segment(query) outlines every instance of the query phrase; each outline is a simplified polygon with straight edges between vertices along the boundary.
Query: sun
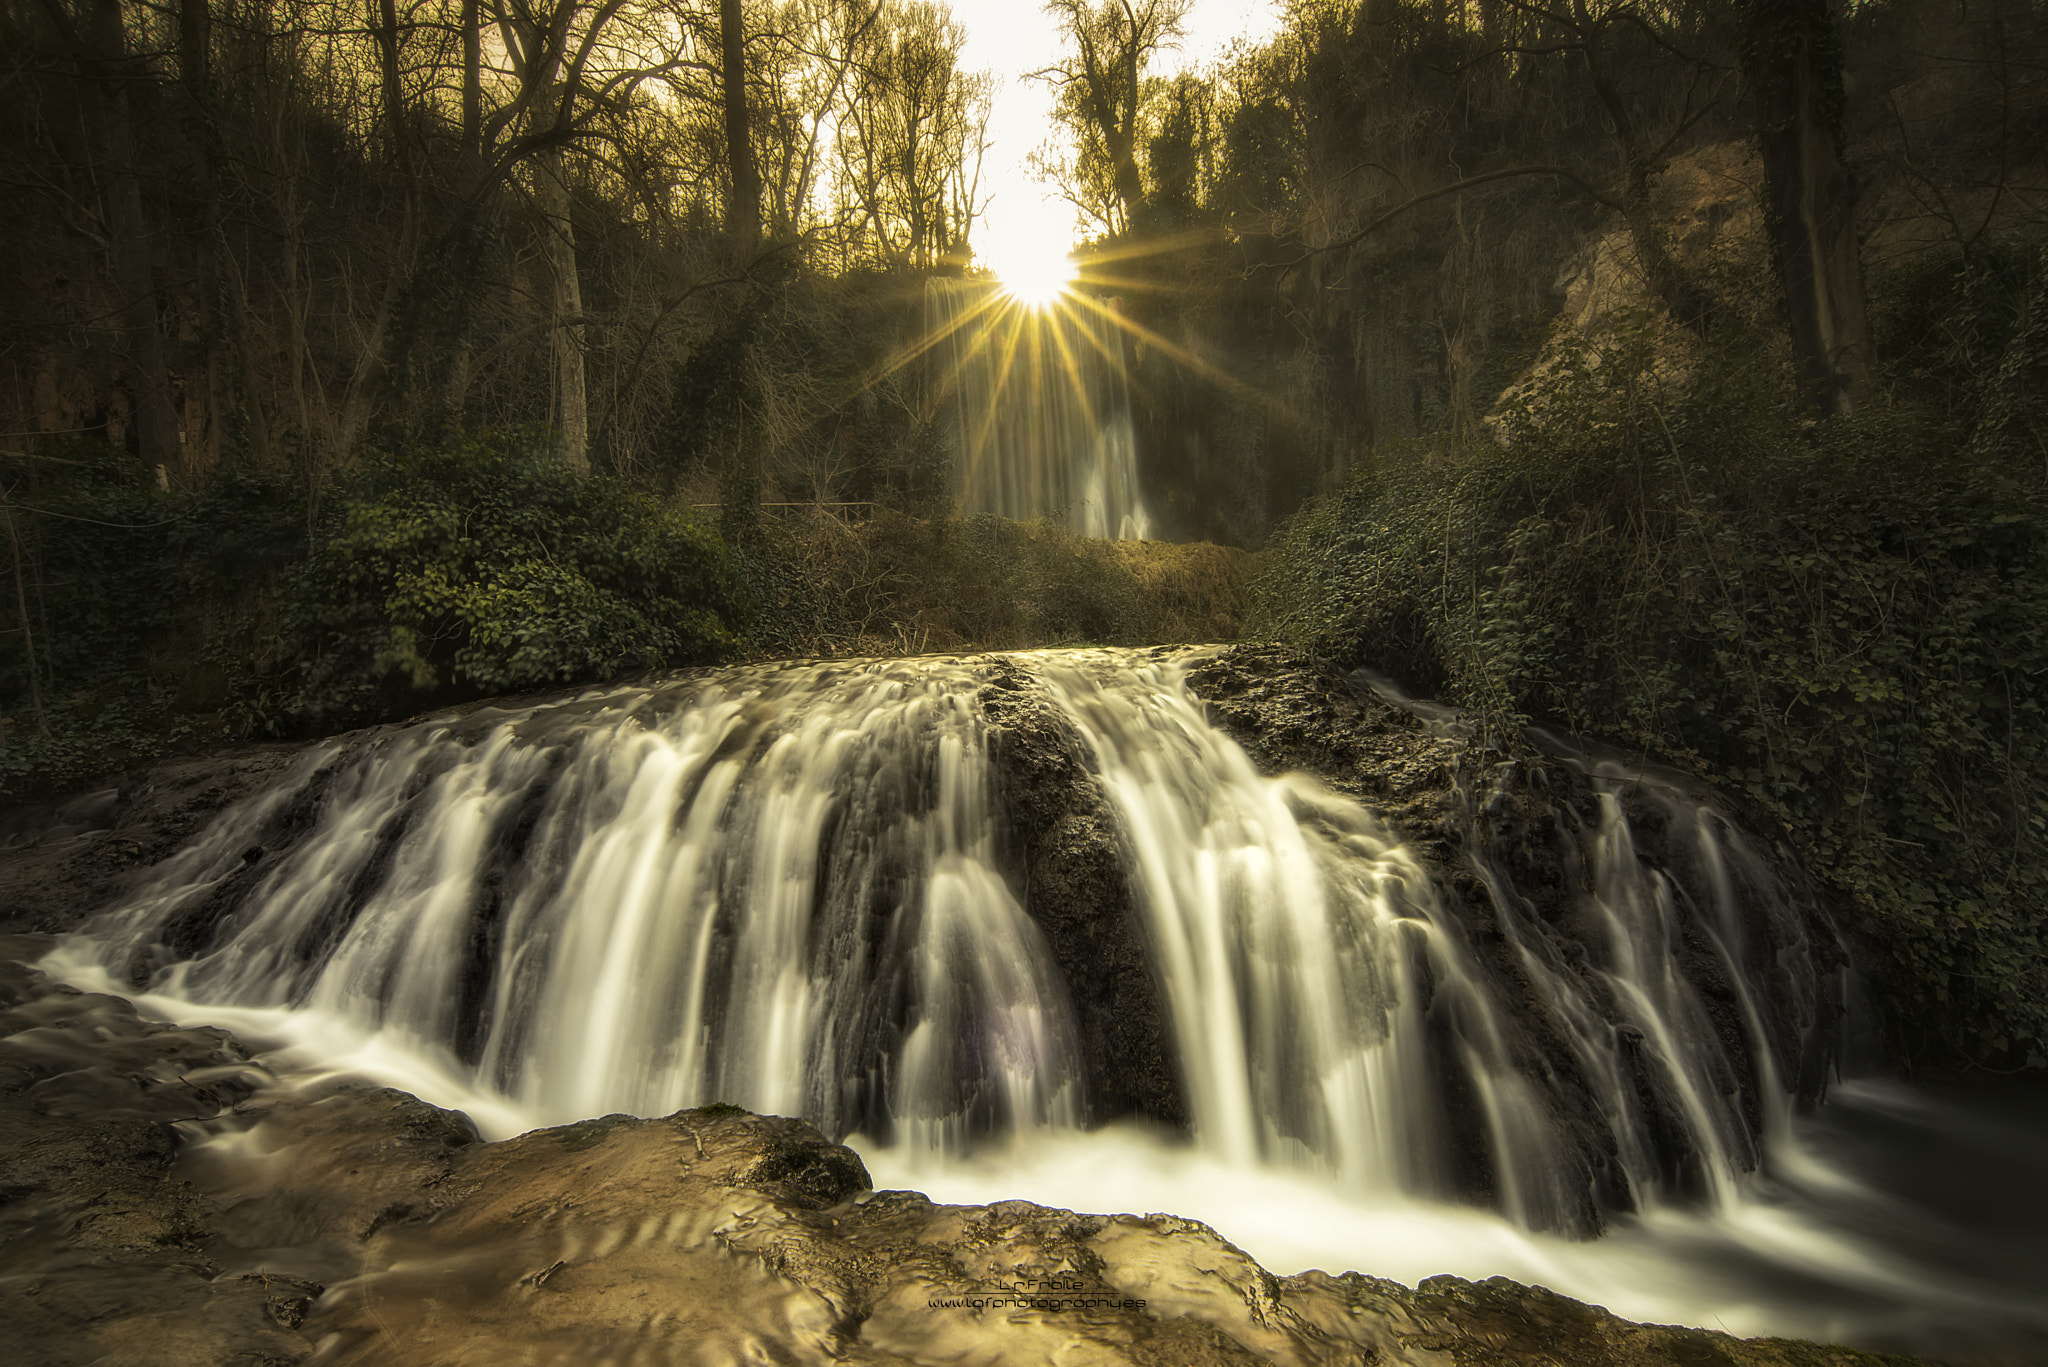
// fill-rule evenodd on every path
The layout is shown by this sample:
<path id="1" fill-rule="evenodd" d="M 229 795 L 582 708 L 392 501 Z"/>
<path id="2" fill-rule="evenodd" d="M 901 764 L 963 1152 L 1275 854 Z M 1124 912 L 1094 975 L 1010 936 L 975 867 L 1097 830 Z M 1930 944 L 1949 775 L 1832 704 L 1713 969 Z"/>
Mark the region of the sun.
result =
<path id="1" fill-rule="evenodd" d="M 1049 309 L 1077 279 L 1080 269 L 1064 233 L 1024 233 L 1002 236 L 989 243 L 984 259 L 995 275 L 1002 292 L 1023 307 L 1034 310 Z"/>

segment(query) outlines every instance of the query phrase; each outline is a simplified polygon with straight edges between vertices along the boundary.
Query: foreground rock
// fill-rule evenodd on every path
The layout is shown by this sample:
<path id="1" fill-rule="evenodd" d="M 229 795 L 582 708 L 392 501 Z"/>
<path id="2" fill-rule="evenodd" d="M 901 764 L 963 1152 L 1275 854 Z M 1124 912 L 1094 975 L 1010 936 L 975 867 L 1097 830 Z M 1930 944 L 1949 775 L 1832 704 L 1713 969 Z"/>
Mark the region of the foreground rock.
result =
<path id="1" fill-rule="evenodd" d="M 1836 1348 L 1631 1324 L 1536 1288 L 1438 1277 L 1415 1289 L 1357 1274 L 1274 1277 L 1204 1225 L 1166 1215 L 1082 1215 L 1021 1202 L 947 1208 L 910 1192 L 872 1193 L 858 1156 L 799 1122 L 714 1106 L 651 1121 L 614 1116 L 483 1144 L 466 1119 L 391 1090 L 341 1083 L 291 1090 L 270 1082 L 226 1033 L 143 1021 L 124 1000 L 60 988 L 20 962 L 43 946 L 23 937 L 0 942 L 0 1334 L 13 1362 L 44 1364 L 452 1364 L 644 1362 L 826 1364 L 1403 1364 L 1430 1367 L 1555 1364 L 1781 1364 L 1812 1367 L 1909 1362 Z"/>

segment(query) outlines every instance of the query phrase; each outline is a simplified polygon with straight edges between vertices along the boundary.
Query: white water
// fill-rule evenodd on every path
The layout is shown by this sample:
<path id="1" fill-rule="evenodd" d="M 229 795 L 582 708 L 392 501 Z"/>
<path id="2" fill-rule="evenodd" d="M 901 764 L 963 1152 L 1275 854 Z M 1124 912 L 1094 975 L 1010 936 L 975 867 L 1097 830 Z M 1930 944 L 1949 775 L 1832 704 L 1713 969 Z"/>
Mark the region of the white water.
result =
<path id="1" fill-rule="evenodd" d="M 218 822 L 137 899 L 62 948 L 49 965 L 78 985 L 123 992 L 164 1016 L 220 1024 L 274 1049 L 273 1067 L 358 1073 L 468 1112 L 491 1137 L 619 1110 L 651 1115 L 722 1100 L 855 1133 L 879 1180 L 966 1202 L 1021 1196 L 1073 1208 L 1170 1210 L 1210 1221 L 1277 1271 L 1353 1268 L 1409 1280 L 1443 1271 L 1534 1280 L 1638 1318 L 1872 1341 L 1934 1319 L 1982 1317 L 1996 1302 L 1874 1239 L 1890 1198 L 1827 1158 L 1793 1119 L 1763 1019 L 1813 1007 L 1761 1000 L 1750 963 L 1799 961 L 1807 946 L 1777 933 L 1785 894 L 1730 827 L 1679 793 L 1660 797 L 1689 870 L 1656 870 L 1639 859 L 1612 775 L 1582 837 L 1592 883 L 1575 902 L 1582 964 L 1489 863 L 1500 941 L 1557 1027 L 1560 1053 L 1541 1058 L 1417 855 L 1367 809 L 1302 777 L 1267 779 L 1203 715 L 1176 662 L 1131 651 L 1018 656 L 1078 739 L 1117 825 L 1193 1119 L 1193 1144 L 1130 1125 L 1085 1133 L 1084 1067 L 1063 980 L 1000 848 L 1000 796 L 973 661 L 926 660 L 721 671 L 684 683 L 415 727 L 312 756 L 286 784 Z M 1750 1043 L 1732 1056 L 1674 950 L 1686 934 L 1713 947 Z M 1570 1226 L 1590 1179 L 1638 1205 L 1594 1243 L 1531 1232 Z M 1497 1212 L 1446 1203 L 1461 1180 L 1452 1149 L 1478 1154 Z M 1572 1124 L 1608 1135 L 1619 1180 L 1577 1167 Z M 1765 1173 L 1741 1108 L 1746 1095 L 1763 1121 Z M 287 842 L 243 867 L 258 839 Z"/>
<path id="2" fill-rule="evenodd" d="M 928 332 L 940 341 L 933 354 L 957 418 L 956 464 L 961 509 L 1022 521 L 1059 516 L 1077 536 L 1141 540 L 1152 534 L 1152 522 L 1139 483 L 1121 332 L 1102 305 L 1063 301 L 1042 312 L 1009 301 L 989 282 L 932 281 L 927 287 Z"/>
<path id="3" fill-rule="evenodd" d="M 1828 1127 L 1800 1121 L 1786 1137 L 1801 1173 L 1744 1178 L 1730 1202 L 1713 1211 L 1663 1205 L 1617 1220 L 1600 1239 L 1587 1241 L 1537 1234 L 1489 1212 L 1392 1195 L 1355 1192 L 1300 1173 L 1226 1162 L 1209 1153 L 1134 1129 L 1042 1138 L 962 1160 L 932 1161 L 897 1150 L 862 1148 L 877 1186 L 912 1186 L 941 1201 L 973 1205 L 1021 1195 L 1045 1205 L 1095 1211 L 1164 1211 L 1203 1220 L 1274 1272 L 1361 1270 L 1411 1285 L 1443 1273 L 1479 1280 L 1495 1275 L 1549 1288 L 1641 1322 L 1686 1324 L 1746 1336 L 1788 1336 L 1934 1355 L 1950 1362 L 2031 1363 L 2048 1350 L 2048 1309 L 2041 1267 L 2019 1268 L 1989 1252 L 1966 1270 L 1954 1251 L 1971 1233 L 1891 1189 L 1884 1166 L 1847 1166 L 1827 1151 Z M 1843 1098 L 1848 1105 L 1913 1107 L 1912 1092 L 1865 1083 Z M 2004 1232 L 1996 1248 L 2010 1255 L 2037 1238 L 2038 1226 Z M 2031 1135 L 2010 1127 L 2000 1132 L 2008 1143 Z"/>
<path id="4" fill-rule="evenodd" d="M 391 736 L 345 766 L 319 796 L 310 835 L 272 863 L 201 952 L 166 963 L 150 985 L 159 997 L 306 1017 L 349 1049 L 416 1058 L 532 1127 L 617 1111 L 654 1115 L 720 1100 L 833 1128 L 892 1121 L 939 1145 L 971 1126 L 1007 1132 L 1075 1123 L 1074 1056 L 1065 1002 L 1038 933 L 990 862 L 994 835 L 983 734 L 964 665 L 921 663 L 729 673 L 678 698 L 625 690 L 584 706 L 486 715 Z M 166 959 L 160 941 L 240 865 L 251 834 L 288 796 L 278 792 L 178 856 L 147 896 L 97 926 L 104 962 Z"/>

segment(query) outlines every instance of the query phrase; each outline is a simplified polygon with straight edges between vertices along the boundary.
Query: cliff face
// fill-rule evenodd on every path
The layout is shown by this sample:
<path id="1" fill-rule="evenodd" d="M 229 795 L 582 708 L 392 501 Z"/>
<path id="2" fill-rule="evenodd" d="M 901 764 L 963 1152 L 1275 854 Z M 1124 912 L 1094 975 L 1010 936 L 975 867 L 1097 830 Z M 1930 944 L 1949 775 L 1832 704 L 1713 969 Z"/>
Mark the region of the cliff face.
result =
<path id="1" fill-rule="evenodd" d="M 44 946 L 31 936 L 0 941 L 0 1305 L 13 1360 L 43 1364 L 497 1364 L 505 1362 L 849 1363 L 1340 1364 L 1489 1367 L 1529 1364 L 1778 1364 L 1807 1367 L 1907 1361 L 1800 1343 L 1635 1325 L 1536 1288 L 1437 1277 L 1414 1289 L 1353 1273 L 1273 1277 L 1206 1226 L 1166 1215 L 1088 1215 L 1012 1201 L 978 1207 L 939 1206 L 912 1192 L 872 1193 L 859 1157 L 799 1122 L 715 1106 L 648 1120 L 611 1116 L 483 1144 L 465 1118 L 398 1092 L 350 1084 L 274 1085 L 222 1031 L 146 1022 L 123 1000 L 61 988 L 21 963 Z"/>

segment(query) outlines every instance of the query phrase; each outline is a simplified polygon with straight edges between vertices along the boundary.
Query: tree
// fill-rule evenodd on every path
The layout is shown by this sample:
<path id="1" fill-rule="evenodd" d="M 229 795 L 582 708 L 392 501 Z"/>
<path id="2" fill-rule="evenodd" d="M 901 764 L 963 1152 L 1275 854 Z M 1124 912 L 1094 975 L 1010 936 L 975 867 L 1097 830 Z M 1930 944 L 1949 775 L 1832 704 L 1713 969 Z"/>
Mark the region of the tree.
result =
<path id="1" fill-rule="evenodd" d="M 1754 95 L 1770 225 L 1788 305 L 1793 347 L 1809 402 L 1823 415 L 1843 414 L 1863 405 L 1871 385 L 1871 342 L 1864 302 L 1856 225 L 1856 186 L 1842 159 L 1843 105 L 1842 50 L 1827 0 L 1743 0 L 1743 66 Z"/>
<path id="2" fill-rule="evenodd" d="M 878 256 L 889 264 L 927 271 L 961 247 L 981 206 L 969 168 L 979 165 L 992 93 L 987 77 L 960 71 L 957 59 L 965 34 L 947 10 L 922 0 L 884 8 L 857 50 L 855 86 L 844 113 L 837 148 L 843 188 L 860 216 L 862 234 Z"/>
<path id="3" fill-rule="evenodd" d="M 1057 93 L 1057 114 L 1077 139 L 1069 189 L 1069 197 L 1115 235 L 1130 231 L 1145 190 L 1139 160 L 1145 70 L 1154 54 L 1180 37 L 1192 0 L 1047 0 L 1045 10 L 1056 17 L 1075 51 L 1064 63 L 1032 74 L 1052 84 Z"/>
<path id="4" fill-rule="evenodd" d="M 760 234 L 761 182 L 750 139 L 747 88 L 746 36 L 741 0 L 719 0 L 720 69 L 726 140 L 731 179 L 731 196 L 727 217 L 727 230 L 743 249 L 752 249 Z"/>
<path id="5" fill-rule="evenodd" d="M 750 115 L 755 154 L 769 208 L 769 235 L 781 241 L 791 241 L 824 224 L 817 193 L 821 179 L 834 163 L 831 130 L 846 119 L 849 94 L 858 87 L 859 68 L 872 30 L 887 10 L 883 0 L 786 0 L 771 15 L 755 77 L 756 102 Z"/>
<path id="6" fill-rule="evenodd" d="M 48 6 L 89 90 L 85 101 L 94 125 L 104 232 L 124 338 L 128 387 L 140 452 L 146 464 L 185 473 L 179 425 L 173 405 L 160 318 L 153 247 L 155 237 L 145 216 L 138 174 L 139 157 L 129 88 L 146 74 L 144 64 L 131 55 L 121 0 L 83 0 L 85 13 L 74 18 L 54 4 Z"/>
<path id="7" fill-rule="evenodd" d="M 1213 182 L 1216 141 L 1213 104 L 1214 90 L 1208 81 L 1184 71 L 1161 91 L 1157 129 L 1147 141 L 1147 162 L 1152 182 L 1149 201 L 1166 220 L 1184 223 L 1198 218 L 1207 188 Z"/>

